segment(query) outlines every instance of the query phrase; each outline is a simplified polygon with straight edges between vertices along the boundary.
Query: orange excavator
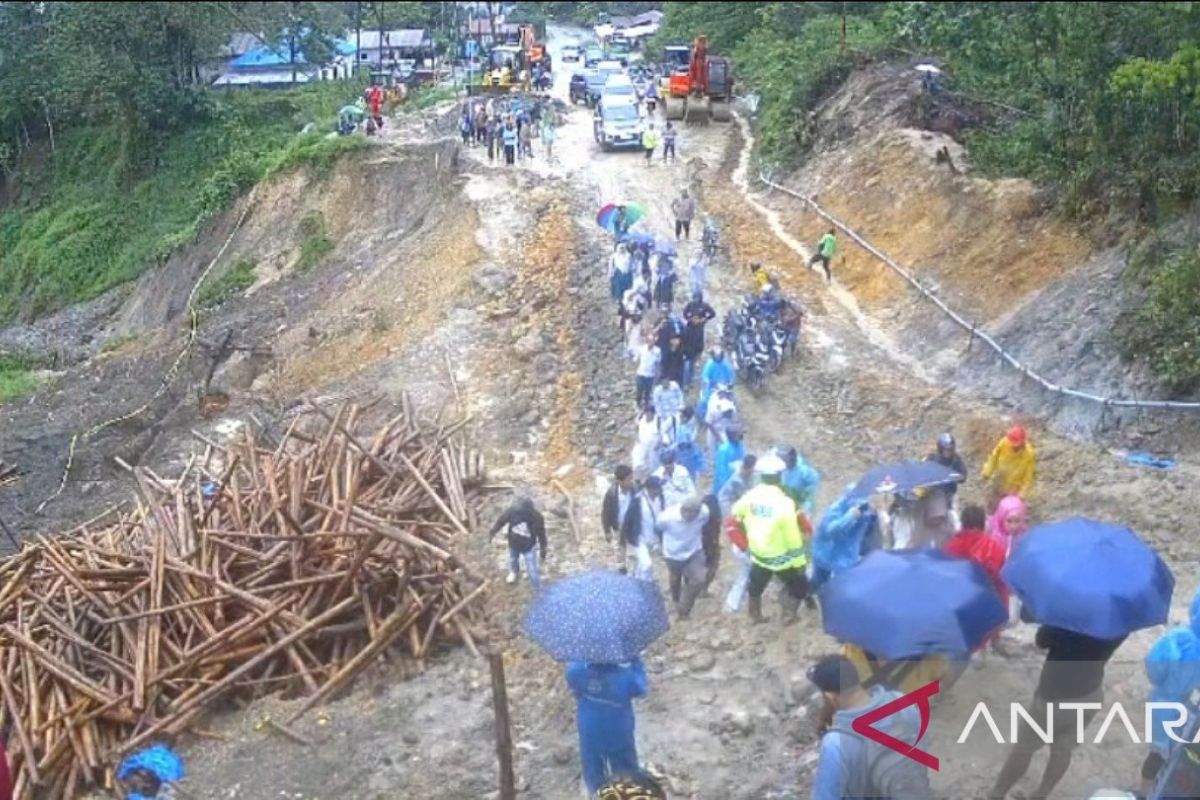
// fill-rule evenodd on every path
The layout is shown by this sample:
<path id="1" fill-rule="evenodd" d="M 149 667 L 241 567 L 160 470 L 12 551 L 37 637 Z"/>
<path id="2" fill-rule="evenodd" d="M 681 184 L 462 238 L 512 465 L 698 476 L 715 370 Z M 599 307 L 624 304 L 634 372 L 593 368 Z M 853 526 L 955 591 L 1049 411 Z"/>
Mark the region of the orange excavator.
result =
<path id="1" fill-rule="evenodd" d="M 734 81 L 730 62 L 726 58 L 709 54 L 707 37 L 702 35 L 694 40 L 686 69 L 676 68 L 669 77 L 665 111 L 668 120 L 682 119 L 689 123 L 700 123 L 707 124 L 710 119 L 723 122 L 730 120 Z"/>

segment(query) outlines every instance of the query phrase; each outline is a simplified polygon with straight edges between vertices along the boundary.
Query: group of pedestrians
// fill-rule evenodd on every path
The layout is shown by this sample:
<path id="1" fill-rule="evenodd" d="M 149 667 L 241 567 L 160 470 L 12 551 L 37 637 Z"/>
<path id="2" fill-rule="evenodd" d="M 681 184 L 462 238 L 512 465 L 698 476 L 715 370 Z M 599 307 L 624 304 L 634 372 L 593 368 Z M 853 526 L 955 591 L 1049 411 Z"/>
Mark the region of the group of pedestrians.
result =
<path id="1" fill-rule="evenodd" d="M 464 105 L 459 121 L 459 131 L 464 145 L 485 147 L 490 164 L 501 158 L 505 165 L 512 166 L 525 159 L 533 159 L 535 142 L 540 142 L 546 159 L 553 158 L 553 145 L 557 135 L 557 115 L 551 102 L 544 98 L 508 97 L 469 100 Z"/>

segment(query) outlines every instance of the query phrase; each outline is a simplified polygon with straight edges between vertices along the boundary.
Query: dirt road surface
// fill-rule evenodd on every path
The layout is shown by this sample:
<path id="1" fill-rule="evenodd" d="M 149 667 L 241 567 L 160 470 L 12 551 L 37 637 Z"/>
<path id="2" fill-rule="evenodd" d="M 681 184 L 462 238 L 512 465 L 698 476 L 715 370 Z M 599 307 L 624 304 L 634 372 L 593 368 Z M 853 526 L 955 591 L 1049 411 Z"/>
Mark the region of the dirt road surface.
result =
<path id="1" fill-rule="evenodd" d="M 633 437 L 633 369 L 624 358 L 606 274 L 611 241 L 592 219 L 603 202 L 637 201 L 650 210 L 644 229 L 673 237 L 670 201 L 687 186 L 722 231 L 722 252 L 709 274 L 708 297 L 720 314 L 750 288 L 748 261 L 761 260 L 810 311 L 800 355 L 772 378 L 760 396 L 738 392 L 750 452 L 790 443 L 821 472 L 820 508 L 875 463 L 924 455 L 942 430 L 953 430 L 973 471 L 1012 420 L 1011 410 L 940 383 L 879 313 L 863 312 L 852 291 L 807 269 L 803 243 L 791 237 L 800 212 L 754 190 L 745 129 L 736 122 L 680 130 L 677 162 L 646 161 L 640 152 L 601 153 L 593 140 L 591 113 L 579 106 L 566 111 L 549 161 L 537 145 L 534 159 L 511 168 L 489 163 L 481 148 L 459 148 L 463 198 L 474 210 L 474 223 L 455 227 L 463 242 L 441 242 L 422 253 L 437 270 L 439 253 L 472 245 L 475 287 L 456 284 L 453 296 L 432 295 L 420 326 L 379 353 L 369 366 L 337 376 L 339 390 L 393 393 L 415 385 L 421 400 L 452 405 L 441 363 L 447 353 L 493 465 L 492 480 L 530 491 L 549 512 L 551 549 L 547 578 L 615 561 L 599 530 L 599 501 L 613 465 L 627 460 Z M 383 665 L 353 693 L 296 724 L 315 743 L 308 748 L 274 735 L 264 719 L 286 715 L 290 701 L 276 698 L 213 719 L 211 734 L 188 743 L 189 796 L 201 798 L 484 798 L 497 796 L 486 666 L 453 652 L 418 670 Z M 652 693 L 637 709 L 642 759 L 666 777 L 676 797 L 700 800 L 755 800 L 806 796 L 816 754 L 804 672 L 813 657 L 836 649 L 811 610 L 793 627 L 755 626 L 720 607 L 731 573 L 727 557 L 712 594 L 647 653 Z M 1038 519 L 1078 513 L 1130 524 L 1165 553 L 1178 577 L 1176 618 L 1182 619 L 1195 584 L 1200 523 L 1185 510 L 1199 468 L 1186 458 L 1170 473 L 1132 468 L 1095 443 L 1062 439 L 1026 418 L 1042 458 L 1033 512 Z M 558 667 L 520 634 L 518 622 L 531 597 L 528 584 L 501 584 L 489 600 L 494 613 L 493 642 L 506 652 L 521 797 L 548 800 L 580 796 L 573 704 Z M 1127 748 L 1082 750 L 1059 796 L 1080 798 L 1099 786 L 1130 784 L 1143 751 Z M 963 798 L 984 790 L 999 765 L 981 760 L 934 777 L 939 793 Z M 1139 658 L 1158 631 L 1132 636 L 1109 671 L 1118 694 L 1142 692 Z M 501 543 L 489 544 L 481 533 L 467 550 L 501 577 L 507 562 Z M 1028 627 L 1006 634 L 1008 652 L 1015 661 L 1038 662 Z M 404 286 L 382 284 L 360 293 L 357 314 L 383 307 Z M 581 536 L 573 536 L 556 482 L 572 493 Z M 554 94 L 565 102 L 572 65 L 556 63 Z M 551 28 L 549 47 L 556 53 L 583 33 Z M 700 237 L 694 229 L 692 242 L 681 242 L 679 264 L 686 265 Z M 383 239 L 358 256 L 365 259 L 392 246 Z M 969 500 L 982 492 L 974 479 L 963 489 Z M 331 354 L 345 367 L 354 347 Z M 934 728 L 933 750 L 950 734 Z M 492 512 L 508 501 L 498 493 Z M 405 147 L 402 133 L 390 145 Z"/>

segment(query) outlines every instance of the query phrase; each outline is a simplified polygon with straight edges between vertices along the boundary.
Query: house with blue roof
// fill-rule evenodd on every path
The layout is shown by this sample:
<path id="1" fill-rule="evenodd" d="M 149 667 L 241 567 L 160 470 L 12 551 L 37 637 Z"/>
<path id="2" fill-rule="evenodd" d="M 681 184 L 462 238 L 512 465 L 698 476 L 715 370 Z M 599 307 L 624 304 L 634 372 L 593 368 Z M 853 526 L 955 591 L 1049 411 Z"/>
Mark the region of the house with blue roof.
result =
<path id="1" fill-rule="evenodd" d="M 298 48 L 293 57 L 286 41 L 277 45 L 264 43 L 252 48 L 230 60 L 225 70 L 212 84 L 217 87 L 282 88 L 306 83 L 317 80 L 333 80 L 349 77 L 357 50 L 354 44 L 344 39 L 338 39 L 333 42 L 334 55 L 328 64 L 310 64 L 303 53 Z"/>

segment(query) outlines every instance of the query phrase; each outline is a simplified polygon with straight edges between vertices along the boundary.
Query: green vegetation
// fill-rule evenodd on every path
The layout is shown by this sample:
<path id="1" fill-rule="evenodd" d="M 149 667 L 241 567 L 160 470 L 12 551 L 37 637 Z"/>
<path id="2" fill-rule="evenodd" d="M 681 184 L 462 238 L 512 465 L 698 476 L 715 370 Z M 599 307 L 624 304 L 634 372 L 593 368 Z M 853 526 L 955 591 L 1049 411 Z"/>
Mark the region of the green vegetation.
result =
<path id="1" fill-rule="evenodd" d="M 334 242 L 329 236 L 323 215 L 317 211 L 310 211 L 302 218 L 298 227 L 300 254 L 295 266 L 299 272 L 304 273 L 314 269 L 334 248 Z"/>
<path id="2" fill-rule="evenodd" d="M 440 86 L 417 89 L 409 98 L 409 103 L 418 110 L 425 110 L 445 101 L 454 99 L 457 95 L 457 91 L 452 87 Z"/>
<path id="3" fill-rule="evenodd" d="M 20 398 L 35 389 L 38 383 L 36 375 L 29 365 L 18 359 L 6 356 L 0 356 L 0 403 L 11 401 Z"/>
<path id="4" fill-rule="evenodd" d="M 205 221 L 254 184 L 278 172 L 308 164 L 323 172 L 346 150 L 367 146 L 361 137 L 330 137 L 336 112 L 357 90 L 343 83 L 318 83 L 285 91 L 233 93 L 214 98 L 210 115 L 165 138 L 154 155 L 155 170 L 132 180 L 120 166 L 121 135 L 112 124 L 76 128 L 59 138 L 54 159 L 38 169 L 32 164 L 19 175 L 17 203 L 0 214 L 0 319 L 12 318 L 22 306 L 34 316 L 95 295 L 137 276 L 141 271 L 165 260 L 175 249 L 193 240 Z M 314 133 L 297 133 L 310 123 L 318 128 Z"/>
<path id="5" fill-rule="evenodd" d="M 241 258 L 217 277 L 206 280 L 197 294 L 195 304 L 198 309 L 209 309 L 219 306 L 237 294 L 252 286 L 257 279 L 256 264 L 252 258 Z"/>
<path id="6" fill-rule="evenodd" d="M 573 22 L 585 26 L 592 26 L 598 24 L 600 13 L 606 13 L 612 16 L 632 16 L 651 10 L 660 9 L 664 3 L 633 0 L 596 1 L 584 0 L 580 2 L 561 2 L 519 3 L 517 9 L 519 13 L 531 15 L 544 8 L 544 16 L 556 20 Z"/>
<path id="7" fill-rule="evenodd" d="M 1147 297 L 1143 305 L 1125 316 L 1119 330 L 1126 357 L 1144 358 L 1171 389 L 1183 393 L 1192 392 L 1200 388 L 1200 254 L 1194 246 L 1166 249 L 1154 241 L 1131 259 L 1134 275 L 1146 281 Z"/>

